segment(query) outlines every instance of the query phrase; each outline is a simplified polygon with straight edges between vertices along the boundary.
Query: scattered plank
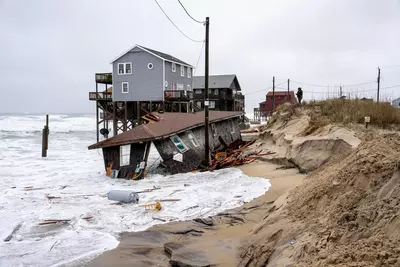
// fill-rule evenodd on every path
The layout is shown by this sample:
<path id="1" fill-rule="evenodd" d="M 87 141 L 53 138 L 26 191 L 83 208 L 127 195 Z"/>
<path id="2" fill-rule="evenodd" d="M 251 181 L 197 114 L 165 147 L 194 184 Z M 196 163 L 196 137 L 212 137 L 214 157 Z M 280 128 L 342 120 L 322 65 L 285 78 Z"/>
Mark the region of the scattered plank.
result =
<path id="1" fill-rule="evenodd" d="M 176 202 L 182 200 L 180 199 L 162 199 L 158 200 L 154 200 L 154 202 Z"/>
<path id="2" fill-rule="evenodd" d="M 21 228 L 22 224 L 22 222 L 20 223 L 15 227 L 14 228 L 12 232 L 4 239 L 4 242 L 8 242 L 12 239 L 14 234 Z"/>

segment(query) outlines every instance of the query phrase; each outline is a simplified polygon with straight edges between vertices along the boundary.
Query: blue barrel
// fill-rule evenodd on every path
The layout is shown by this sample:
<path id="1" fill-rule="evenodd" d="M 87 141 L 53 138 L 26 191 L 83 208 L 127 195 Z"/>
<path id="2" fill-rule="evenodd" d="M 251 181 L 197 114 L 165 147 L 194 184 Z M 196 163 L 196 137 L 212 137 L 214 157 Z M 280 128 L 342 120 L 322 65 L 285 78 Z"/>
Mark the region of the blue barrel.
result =
<path id="1" fill-rule="evenodd" d="M 108 199 L 111 200 L 118 201 L 124 203 L 138 203 L 139 199 L 139 195 L 136 193 L 132 191 L 115 190 L 111 190 L 108 194 Z"/>

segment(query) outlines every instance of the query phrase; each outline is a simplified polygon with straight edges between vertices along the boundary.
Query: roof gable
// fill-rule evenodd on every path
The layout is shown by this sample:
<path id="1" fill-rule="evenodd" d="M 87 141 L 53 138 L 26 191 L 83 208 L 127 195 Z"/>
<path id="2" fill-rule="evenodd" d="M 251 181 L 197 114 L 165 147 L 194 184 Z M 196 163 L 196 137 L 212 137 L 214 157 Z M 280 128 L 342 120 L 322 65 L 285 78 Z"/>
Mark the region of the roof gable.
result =
<path id="1" fill-rule="evenodd" d="M 209 78 L 209 88 L 211 89 L 224 88 L 230 88 L 233 82 L 234 84 L 235 82 L 238 91 L 242 90 L 241 89 L 238 81 L 236 75 L 232 74 L 228 75 L 210 75 Z M 205 87 L 205 76 L 197 76 L 193 77 L 193 89 L 204 89 Z"/>
<path id="2" fill-rule="evenodd" d="M 125 52 L 110 62 L 113 63 L 120 58 L 126 54 L 130 52 L 136 48 L 138 48 L 163 60 L 178 64 L 187 66 L 193 68 L 193 66 L 183 61 L 168 54 L 158 51 L 144 47 L 140 45 L 135 45 Z"/>

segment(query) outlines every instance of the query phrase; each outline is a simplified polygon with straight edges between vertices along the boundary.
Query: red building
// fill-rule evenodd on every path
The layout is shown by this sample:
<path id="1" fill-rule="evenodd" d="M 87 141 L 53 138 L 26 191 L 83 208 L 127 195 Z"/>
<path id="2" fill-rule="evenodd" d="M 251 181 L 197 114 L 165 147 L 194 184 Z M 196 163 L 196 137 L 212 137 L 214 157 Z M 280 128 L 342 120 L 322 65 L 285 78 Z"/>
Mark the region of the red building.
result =
<path id="1" fill-rule="evenodd" d="M 289 102 L 293 104 L 297 103 L 297 100 L 295 96 L 294 91 L 289 91 L 289 96 L 287 91 L 275 91 L 275 109 L 280 105 L 284 103 Z M 267 115 L 271 113 L 273 108 L 273 94 L 272 92 L 268 92 L 266 96 L 266 101 L 259 103 L 259 109 L 261 114 Z"/>

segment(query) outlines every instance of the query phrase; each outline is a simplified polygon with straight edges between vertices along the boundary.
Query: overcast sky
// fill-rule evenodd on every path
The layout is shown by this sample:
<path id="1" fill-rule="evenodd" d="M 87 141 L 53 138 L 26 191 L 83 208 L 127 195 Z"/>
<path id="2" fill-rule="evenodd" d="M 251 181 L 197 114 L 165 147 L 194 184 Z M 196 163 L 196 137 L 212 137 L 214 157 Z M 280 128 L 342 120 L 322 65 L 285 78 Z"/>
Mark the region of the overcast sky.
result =
<path id="1" fill-rule="evenodd" d="M 276 76 L 278 86 L 287 89 L 286 80 L 325 86 L 309 86 L 292 83 L 291 88 L 303 87 L 305 99 L 332 96 L 340 84 L 347 85 L 376 81 L 378 65 L 382 68 L 382 88 L 400 84 L 400 0 L 394 0 L 239 0 L 182 0 L 189 12 L 200 21 L 210 16 L 210 74 L 236 74 L 246 97 L 246 111 L 250 113 L 263 100 L 272 83 L 272 76 Z M 153 0 L 56 0 L 0 0 L 0 91 L 2 98 L 0 112 L 35 112 L 64 113 L 79 112 L 94 113 L 94 105 L 88 99 L 88 91 L 95 91 L 94 73 L 99 72 L 111 72 L 110 61 L 133 45 L 138 44 L 162 51 L 195 65 L 201 49 L 201 43 L 195 43 L 182 36 L 165 17 Z M 184 13 L 177 0 L 159 0 L 160 4 L 182 31 L 194 39 L 204 39 L 204 27 L 194 22 Z M 343 87 L 344 94 L 376 97 L 376 82 L 360 86 Z M 382 90 L 381 98 L 388 99 L 400 97 L 400 87 Z M 204 51 L 196 75 L 204 75 Z"/>

